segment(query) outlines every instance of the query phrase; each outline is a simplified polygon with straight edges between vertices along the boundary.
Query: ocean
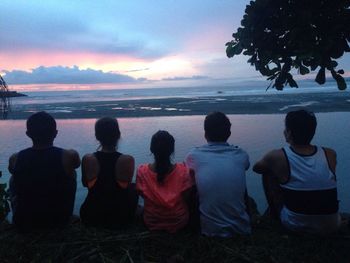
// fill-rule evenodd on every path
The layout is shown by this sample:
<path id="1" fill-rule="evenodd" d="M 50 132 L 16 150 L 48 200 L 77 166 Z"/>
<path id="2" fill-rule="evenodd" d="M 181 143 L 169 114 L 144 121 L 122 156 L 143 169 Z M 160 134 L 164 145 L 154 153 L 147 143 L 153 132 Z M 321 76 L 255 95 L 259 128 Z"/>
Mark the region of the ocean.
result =
<path id="1" fill-rule="evenodd" d="M 297 89 L 293 88 L 285 88 L 283 92 L 272 89 L 266 90 L 268 82 L 257 82 L 260 84 L 253 83 L 250 85 L 245 84 L 241 86 L 241 85 L 214 86 L 192 87 L 141 88 L 133 89 L 128 88 L 108 89 L 102 85 L 101 85 L 99 89 L 88 90 L 66 90 L 62 91 L 58 90 L 46 91 L 44 86 L 38 91 L 25 91 L 20 92 L 29 96 L 27 97 L 19 97 L 12 100 L 14 105 L 33 104 L 67 103 L 74 102 L 85 102 L 130 100 L 149 99 L 176 98 L 187 98 L 210 97 L 217 96 L 221 97 L 234 96 L 257 95 L 266 96 L 276 94 L 280 95 L 298 93 L 311 93 L 337 92 L 337 89 L 335 85 L 331 83 L 325 86 L 314 86 L 310 87 L 304 83 L 304 86 Z"/>

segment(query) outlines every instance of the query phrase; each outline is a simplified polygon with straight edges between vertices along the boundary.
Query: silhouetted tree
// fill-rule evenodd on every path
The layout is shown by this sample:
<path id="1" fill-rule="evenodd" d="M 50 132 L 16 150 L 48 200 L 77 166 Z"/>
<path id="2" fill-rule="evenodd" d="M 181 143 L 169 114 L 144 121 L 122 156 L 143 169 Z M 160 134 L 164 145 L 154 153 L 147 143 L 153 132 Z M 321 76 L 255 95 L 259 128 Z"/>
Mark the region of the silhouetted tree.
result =
<path id="1" fill-rule="evenodd" d="M 10 104 L 7 92 L 8 92 L 8 87 L 5 81 L 0 74 L 0 113 L 2 117 L 6 117 L 8 111 L 10 106 Z"/>
<path id="2" fill-rule="evenodd" d="M 241 25 L 233 35 L 233 40 L 227 43 L 226 53 L 229 58 L 242 53 L 249 56 L 248 62 L 258 71 L 270 81 L 272 86 L 278 90 L 282 90 L 287 83 L 290 87 L 298 87 L 291 73 L 295 68 L 302 76 L 318 69 L 315 81 L 319 84 L 324 84 L 326 80 L 326 70 L 330 71 L 337 84 L 339 91 L 348 88 L 342 75 L 345 70 L 335 68 L 339 65 L 336 61 L 346 52 L 350 52 L 350 0 L 255 0 L 246 6 L 245 13 L 241 21 Z"/>

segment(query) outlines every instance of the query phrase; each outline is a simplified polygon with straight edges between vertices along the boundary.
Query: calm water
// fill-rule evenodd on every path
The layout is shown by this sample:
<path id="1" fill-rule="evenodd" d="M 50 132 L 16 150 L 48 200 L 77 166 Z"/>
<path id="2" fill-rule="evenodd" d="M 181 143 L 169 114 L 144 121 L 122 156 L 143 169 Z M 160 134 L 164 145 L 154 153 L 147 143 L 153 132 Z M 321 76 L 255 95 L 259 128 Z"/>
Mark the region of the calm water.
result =
<path id="1" fill-rule="evenodd" d="M 53 91 L 48 91 L 44 87 L 42 91 L 37 91 L 21 92 L 28 95 L 28 97 L 21 97 L 13 98 L 12 101 L 13 105 L 32 104 L 64 103 L 71 102 L 110 101 L 161 98 L 177 98 L 179 97 L 194 98 L 198 97 L 225 96 L 263 95 L 262 96 L 273 94 L 280 94 L 282 93 L 274 89 L 265 90 L 267 85 L 264 81 L 259 83 L 253 83 L 250 85 L 246 83 L 239 85 L 218 86 L 216 85 L 210 86 L 188 87 L 157 88 L 123 89 L 104 89 L 103 85 L 96 87 L 96 90 L 75 90 Z M 335 83 L 331 82 L 323 86 L 315 86 L 313 83 L 311 88 L 307 82 L 302 82 L 301 87 L 296 90 L 294 89 L 285 89 L 282 94 L 295 93 L 333 92 L 337 89 Z M 347 93 L 350 91 L 343 91 L 343 93 Z"/>
<path id="2" fill-rule="evenodd" d="M 136 165 L 146 162 L 152 162 L 152 157 L 149 151 L 149 143 L 151 135 L 159 129 L 164 129 L 173 134 L 176 140 L 176 149 L 174 161 L 182 161 L 191 147 L 205 143 L 203 131 L 203 124 L 204 116 L 128 118 L 119 119 L 122 135 L 119 147 L 121 152 L 133 155 L 136 160 Z M 229 142 L 240 146 L 246 150 L 250 156 L 251 164 L 258 160 L 265 152 L 273 148 L 278 148 L 284 145 L 283 130 L 284 115 L 275 114 L 271 115 L 229 115 L 232 125 L 232 135 Z M 350 186 L 350 178 L 349 174 L 350 166 L 350 113 L 317 113 L 318 127 L 313 143 L 334 148 L 338 154 L 338 164 L 337 173 L 340 204 L 341 211 L 350 212 L 350 195 L 348 190 Z M 57 120 L 59 133 L 55 144 L 64 148 L 74 148 L 82 155 L 96 150 L 98 145 L 94 137 L 93 127 L 95 119 L 78 119 L 73 120 Z M 9 176 L 7 169 L 7 162 L 10 154 L 30 146 L 30 141 L 25 135 L 25 120 L 0 120 L 0 170 L 4 172 L 0 182 L 8 182 Z M 261 213 L 266 207 L 260 177 L 249 169 L 247 176 L 248 190 L 250 194 L 257 202 Z M 78 188 L 76 196 L 75 213 L 78 214 L 79 208 L 86 195 L 87 191 L 82 187 L 80 169 L 78 169 Z"/>

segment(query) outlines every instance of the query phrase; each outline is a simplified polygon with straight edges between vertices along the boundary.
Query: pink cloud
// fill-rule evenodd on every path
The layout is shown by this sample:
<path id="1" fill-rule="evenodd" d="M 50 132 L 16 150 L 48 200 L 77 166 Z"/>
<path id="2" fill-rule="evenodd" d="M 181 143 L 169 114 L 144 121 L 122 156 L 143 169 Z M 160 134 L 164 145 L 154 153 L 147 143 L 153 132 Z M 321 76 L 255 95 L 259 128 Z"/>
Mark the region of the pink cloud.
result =
<path id="1" fill-rule="evenodd" d="M 17 52 L 5 53 L 0 53 L 1 68 L 0 70 L 13 70 L 17 69 L 24 70 L 29 70 L 38 67 L 39 65 L 48 67 L 52 66 L 61 65 L 67 66 L 80 65 L 96 65 L 98 69 L 98 65 L 109 64 L 120 62 L 130 63 L 137 62 L 141 62 L 148 61 L 145 59 L 141 59 L 125 55 L 121 55 L 77 52 L 73 53 L 65 52 L 58 52 L 36 51 L 22 51 Z"/>

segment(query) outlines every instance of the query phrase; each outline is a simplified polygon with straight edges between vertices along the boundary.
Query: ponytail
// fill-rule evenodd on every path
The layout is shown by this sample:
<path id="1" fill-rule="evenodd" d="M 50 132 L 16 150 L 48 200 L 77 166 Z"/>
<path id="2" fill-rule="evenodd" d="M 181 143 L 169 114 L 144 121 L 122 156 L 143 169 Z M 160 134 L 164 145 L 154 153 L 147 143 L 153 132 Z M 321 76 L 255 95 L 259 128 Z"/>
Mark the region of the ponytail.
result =
<path id="1" fill-rule="evenodd" d="M 174 145 L 175 141 L 172 135 L 165 131 L 160 130 L 152 136 L 151 142 L 150 149 L 154 156 L 155 160 L 155 171 L 157 175 L 157 179 L 158 183 L 162 183 L 166 177 L 171 167 L 171 158 L 170 158 L 174 151 Z"/>

